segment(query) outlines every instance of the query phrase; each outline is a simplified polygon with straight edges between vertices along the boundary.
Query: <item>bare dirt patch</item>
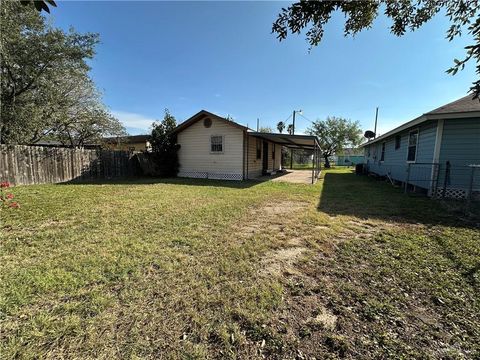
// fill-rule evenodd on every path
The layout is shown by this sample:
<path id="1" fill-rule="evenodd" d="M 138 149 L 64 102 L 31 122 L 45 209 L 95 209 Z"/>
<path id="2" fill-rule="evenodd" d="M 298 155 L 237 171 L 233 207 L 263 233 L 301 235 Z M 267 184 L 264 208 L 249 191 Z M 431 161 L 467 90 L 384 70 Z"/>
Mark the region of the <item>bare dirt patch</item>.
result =
<path id="1" fill-rule="evenodd" d="M 305 202 L 301 202 L 282 200 L 283 201 L 271 202 L 251 210 L 243 221 L 242 221 L 235 227 L 235 231 L 242 237 L 250 237 L 256 234 L 264 232 L 273 232 L 282 233 L 287 226 L 290 218 L 285 218 L 301 210 L 306 208 L 310 205 Z"/>
<path id="2" fill-rule="evenodd" d="M 240 235 L 244 237 L 249 238 L 259 234 L 268 234 L 278 240 L 276 245 L 280 245 L 280 248 L 269 252 L 262 258 L 260 276 L 272 276 L 281 277 L 284 273 L 293 274 L 297 272 L 294 267 L 295 262 L 308 250 L 303 239 L 304 238 L 285 233 L 287 228 L 291 229 L 291 224 L 302 211 L 308 208 L 309 204 L 305 202 L 290 201 L 285 200 L 277 202 L 271 202 L 254 209 L 249 213 L 246 221 L 237 228 Z"/>
<path id="3" fill-rule="evenodd" d="M 292 247 L 275 251 L 268 254 L 267 255 L 262 262 L 262 267 L 260 271 L 260 275 L 271 275 L 279 277 L 285 273 L 292 274 L 297 274 L 298 272 L 293 266 L 296 261 L 307 251 L 306 247 L 298 246 L 300 247 Z"/>

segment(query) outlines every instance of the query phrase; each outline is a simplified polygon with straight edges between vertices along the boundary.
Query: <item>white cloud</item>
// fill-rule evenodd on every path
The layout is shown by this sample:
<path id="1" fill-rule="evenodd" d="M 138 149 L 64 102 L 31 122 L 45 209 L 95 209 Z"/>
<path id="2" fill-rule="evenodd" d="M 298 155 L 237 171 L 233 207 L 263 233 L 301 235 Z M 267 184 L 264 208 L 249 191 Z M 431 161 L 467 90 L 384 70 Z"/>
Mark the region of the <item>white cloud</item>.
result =
<path id="1" fill-rule="evenodd" d="M 144 115 L 135 113 L 116 110 L 112 110 L 112 114 L 126 127 L 135 128 L 145 130 L 149 130 L 152 124 L 156 120 L 153 118 L 151 118 Z"/>

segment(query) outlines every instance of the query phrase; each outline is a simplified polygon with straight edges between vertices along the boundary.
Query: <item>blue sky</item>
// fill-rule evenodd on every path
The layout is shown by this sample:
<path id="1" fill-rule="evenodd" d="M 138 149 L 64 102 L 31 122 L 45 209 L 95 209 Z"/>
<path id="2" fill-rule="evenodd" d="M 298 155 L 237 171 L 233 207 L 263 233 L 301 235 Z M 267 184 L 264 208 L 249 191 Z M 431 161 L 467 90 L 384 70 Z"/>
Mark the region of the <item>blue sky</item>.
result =
<path id="1" fill-rule="evenodd" d="M 271 26 L 281 8 L 287 6 L 288 2 L 141 2 L 115 1 L 101 2 L 87 1 L 83 2 L 59 2 L 50 17 L 54 25 L 67 29 L 71 26 L 81 32 L 98 32 L 101 40 L 95 59 L 91 62 L 93 79 L 104 94 L 105 103 L 124 124 L 131 134 L 147 133 L 152 120 L 163 118 L 163 111 L 166 107 L 181 122 L 202 109 L 223 115 L 231 115 L 237 122 L 254 127 L 258 117 L 261 125 L 275 128 L 276 122 L 287 119 L 294 109 L 302 109 L 305 117 L 312 120 L 334 115 L 360 121 L 364 130 L 373 128 L 375 107 L 380 106 L 378 132 L 383 133 L 425 112 L 465 95 L 475 77 L 473 63 L 454 77 L 445 73 L 455 59 L 464 56 L 463 47 L 472 40 L 465 35 L 451 43 L 444 39 L 449 20 L 440 15 L 417 31 L 398 38 L 389 33 L 389 21 L 383 15 L 377 19 L 372 29 L 364 31 L 353 38 L 343 36 L 343 17 L 338 13 L 328 25 L 322 43 L 310 52 L 304 36 L 290 36 L 280 43 L 271 32 Z M 297 132 L 301 132 L 309 126 L 308 120 L 298 116 Z"/>

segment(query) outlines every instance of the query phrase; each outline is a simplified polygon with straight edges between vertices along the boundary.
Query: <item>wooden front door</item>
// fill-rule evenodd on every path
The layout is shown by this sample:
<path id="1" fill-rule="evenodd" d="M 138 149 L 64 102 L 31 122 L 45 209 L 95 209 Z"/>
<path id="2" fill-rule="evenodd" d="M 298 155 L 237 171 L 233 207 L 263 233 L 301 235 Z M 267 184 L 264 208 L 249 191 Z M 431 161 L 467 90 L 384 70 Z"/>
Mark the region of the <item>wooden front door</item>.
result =
<path id="1" fill-rule="evenodd" d="M 264 141 L 263 144 L 263 146 L 262 171 L 265 175 L 268 169 L 268 142 Z"/>

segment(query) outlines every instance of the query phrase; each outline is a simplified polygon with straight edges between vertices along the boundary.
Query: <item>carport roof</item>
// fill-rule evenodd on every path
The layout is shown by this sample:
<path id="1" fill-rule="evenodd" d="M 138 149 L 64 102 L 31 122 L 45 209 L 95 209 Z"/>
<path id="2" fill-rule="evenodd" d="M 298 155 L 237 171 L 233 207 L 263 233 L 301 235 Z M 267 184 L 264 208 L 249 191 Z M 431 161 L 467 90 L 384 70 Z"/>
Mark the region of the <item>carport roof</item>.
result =
<path id="1" fill-rule="evenodd" d="M 315 146 L 319 147 L 319 143 L 317 137 L 312 135 L 295 135 L 275 133 L 256 132 L 252 131 L 248 131 L 248 135 L 263 139 L 291 148 L 314 149 Z"/>

